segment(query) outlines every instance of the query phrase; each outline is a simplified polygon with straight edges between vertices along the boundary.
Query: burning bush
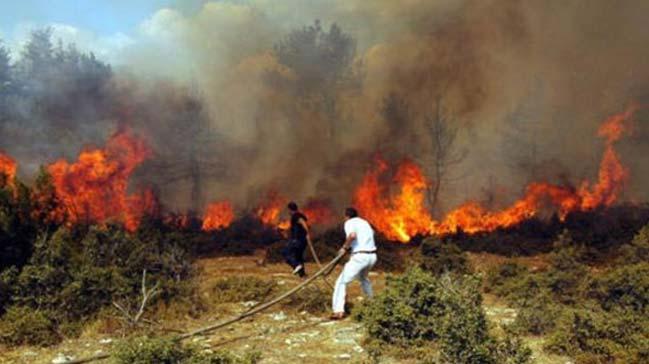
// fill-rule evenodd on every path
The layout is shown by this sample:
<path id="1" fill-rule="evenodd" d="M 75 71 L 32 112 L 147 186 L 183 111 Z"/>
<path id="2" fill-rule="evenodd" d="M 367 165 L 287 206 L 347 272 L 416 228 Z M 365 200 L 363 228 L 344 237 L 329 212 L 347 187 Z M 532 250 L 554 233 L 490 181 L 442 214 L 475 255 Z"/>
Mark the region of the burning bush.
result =
<path id="1" fill-rule="evenodd" d="M 355 317 L 362 322 L 371 338 L 380 342 L 406 347 L 434 345 L 439 349 L 438 362 L 447 363 L 525 363 L 529 361 L 531 352 L 516 342 L 509 340 L 499 341 L 489 333 L 486 317 L 482 309 L 482 299 L 479 280 L 472 276 L 459 277 L 446 274 L 438 278 L 416 267 L 397 277 L 392 277 L 388 280 L 386 289 L 382 291 L 371 301 L 360 306 L 355 312 Z"/>

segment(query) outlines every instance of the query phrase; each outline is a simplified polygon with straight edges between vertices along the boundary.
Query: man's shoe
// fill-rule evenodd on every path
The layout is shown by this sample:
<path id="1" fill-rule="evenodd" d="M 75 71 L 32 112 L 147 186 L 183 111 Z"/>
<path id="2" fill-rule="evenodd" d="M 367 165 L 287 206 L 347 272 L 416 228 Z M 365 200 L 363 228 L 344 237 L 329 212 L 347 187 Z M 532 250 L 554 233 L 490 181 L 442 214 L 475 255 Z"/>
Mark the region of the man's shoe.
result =
<path id="1" fill-rule="evenodd" d="M 301 265 L 296 266 L 293 271 L 294 276 L 295 275 L 299 275 L 301 271 L 302 273 L 304 270 L 304 269 L 303 265 L 299 264 Z"/>
<path id="2" fill-rule="evenodd" d="M 335 321 L 343 320 L 345 317 L 345 313 L 334 313 L 330 316 L 330 320 Z"/>

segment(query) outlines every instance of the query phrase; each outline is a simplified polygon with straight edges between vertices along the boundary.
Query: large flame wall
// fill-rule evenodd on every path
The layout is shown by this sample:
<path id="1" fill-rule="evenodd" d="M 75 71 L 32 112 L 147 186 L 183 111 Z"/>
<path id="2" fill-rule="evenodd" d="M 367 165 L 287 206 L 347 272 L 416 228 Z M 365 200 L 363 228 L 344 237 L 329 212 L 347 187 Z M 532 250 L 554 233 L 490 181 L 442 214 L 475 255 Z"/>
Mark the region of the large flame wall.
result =
<path id="1" fill-rule="evenodd" d="M 446 214 L 441 220 L 435 220 L 426 207 L 425 195 L 427 190 L 428 182 L 418 165 L 408 160 L 401 163 L 398 167 L 391 183 L 381 183 L 381 176 L 388 172 L 388 165 L 382 160 L 377 160 L 374 169 L 368 172 L 354 194 L 354 203 L 365 216 L 382 232 L 389 238 L 405 242 L 418 234 L 444 234 L 456 232 L 460 230 L 469 233 L 494 230 L 498 228 L 510 227 L 536 215 L 544 208 L 551 208 L 562 218 L 572 211 L 581 210 L 589 210 L 602 206 L 609 206 L 617 200 L 629 177 L 629 170 L 622 165 L 620 158 L 614 147 L 615 143 L 622 137 L 626 129 L 625 123 L 631 118 L 637 108 L 633 106 L 623 113 L 612 116 L 599 127 L 598 135 L 604 139 L 605 147 L 604 154 L 600 164 L 597 183 L 592 184 L 588 181 L 583 181 L 578 189 L 568 186 L 561 186 L 543 182 L 534 182 L 527 186 L 524 196 L 506 208 L 498 211 L 489 211 L 474 201 L 467 202 Z M 390 193 L 390 187 L 396 188 L 396 192 Z"/>

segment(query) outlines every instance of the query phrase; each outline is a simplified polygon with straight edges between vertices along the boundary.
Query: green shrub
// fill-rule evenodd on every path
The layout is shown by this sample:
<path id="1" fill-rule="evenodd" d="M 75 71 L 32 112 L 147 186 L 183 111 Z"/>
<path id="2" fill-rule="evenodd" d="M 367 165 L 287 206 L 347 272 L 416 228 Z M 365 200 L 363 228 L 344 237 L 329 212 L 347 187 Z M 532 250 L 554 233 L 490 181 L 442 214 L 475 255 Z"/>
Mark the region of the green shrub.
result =
<path id="1" fill-rule="evenodd" d="M 557 318 L 561 312 L 562 307 L 555 304 L 550 296 L 546 294 L 539 294 L 535 299 L 527 301 L 524 305 L 520 306 L 513 324 L 513 329 L 518 332 L 527 334 L 538 335 L 545 334 L 552 331 L 555 327 Z"/>
<path id="2" fill-rule="evenodd" d="M 528 274 L 529 270 L 524 266 L 512 261 L 510 261 L 494 268 L 487 272 L 485 283 L 485 292 L 493 293 L 499 296 L 507 296 L 511 291 L 511 287 L 512 283 L 520 280 L 524 276 Z"/>
<path id="3" fill-rule="evenodd" d="M 486 318 L 481 305 L 480 282 L 476 277 L 470 276 L 461 277 L 447 274 L 437 277 L 418 268 L 414 268 L 397 277 L 389 277 L 386 288 L 372 300 L 360 306 L 354 313 L 355 318 L 362 322 L 370 338 L 384 343 L 407 347 L 427 345 L 436 345 L 439 350 L 439 360 L 443 363 L 506 363 L 505 355 L 518 358 L 516 363 L 526 363 L 529 359 L 529 350 L 523 347 L 516 341 L 499 341 L 490 335 Z"/>
<path id="4" fill-rule="evenodd" d="M 247 353 L 244 357 L 239 357 L 225 351 L 220 351 L 212 352 L 200 349 L 192 346 L 184 347 L 178 342 L 163 338 L 150 338 L 142 337 L 123 341 L 117 344 L 113 353 L 116 364 L 149 364 L 153 363 L 160 364 L 256 364 L 260 359 L 260 355 L 256 352 Z"/>
<path id="5" fill-rule="evenodd" d="M 620 250 L 620 258 L 618 259 L 618 263 L 623 265 L 640 263 L 649 261 L 649 223 L 639 230 L 630 243 L 622 246 Z"/>
<path id="6" fill-rule="evenodd" d="M 553 244 L 555 249 L 550 255 L 550 269 L 543 274 L 544 282 L 553 295 L 555 299 L 564 304 L 572 304 L 576 302 L 585 282 L 589 272 L 588 267 L 581 262 L 584 252 L 584 248 L 574 243 L 568 232 L 564 231 Z"/>
<path id="7" fill-rule="evenodd" d="M 16 285 L 16 281 L 18 272 L 16 268 L 12 267 L 1 272 L 0 275 L 0 315 L 4 314 L 6 307 L 10 304 L 13 294 L 14 286 Z"/>
<path id="8" fill-rule="evenodd" d="M 56 330 L 56 326 L 51 317 L 51 313 L 46 311 L 36 310 L 27 307 L 15 306 L 11 306 L 2 317 L 0 321 L 0 342 L 9 346 L 26 345 L 31 345 L 46 346 L 58 343 L 60 341 L 60 337 Z"/>
<path id="9" fill-rule="evenodd" d="M 631 310 L 641 314 L 649 314 L 649 262 L 632 265 L 622 266 L 612 269 L 600 276 L 593 278 L 588 287 L 588 296 L 597 300 L 603 309 L 610 310 L 618 308 Z"/>
<path id="10" fill-rule="evenodd" d="M 216 282 L 212 289 L 214 296 L 214 301 L 222 303 L 228 302 L 262 301 L 269 296 L 276 287 L 275 281 L 264 280 L 251 276 L 230 276 L 232 277 L 223 278 Z"/>
<path id="11" fill-rule="evenodd" d="M 49 237 L 44 236 L 36 241 L 31 258 L 18 274 L 11 275 L 11 289 L 9 298 L 4 298 L 4 286 L 0 283 L 0 299 L 10 304 L 47 310 L 56 323 L 65 323 L 58 331 L 67 335 L 81 332 L 79 323 L 90 319 L 104 307 L 112 307 L 111 303 L 116 300 L 129 308 L 141 300 L 141 283 L 143 271 L 147 271 L 147 286 L 158 284 L 160 293 L 148 302 L 151 307 L 161 301 L 168 301 L 179 296 L 190 296 L 194 287 L 191 278 L 195 273 L 191 265 L 189 250 L 181 236 L 152 230 L 143 230 L 135 234 L 126 233 L 120 226 L 104 226 L 72 229 L 60 228 Z M 7 281 L 7 274 L 3 274 L 1 281 Z M 140 239 L 139 235 L 146 236 L 147 240 Z"/>
<path id="12" fill-rule="evenodd" d="M 493 293 L 503 298 L 511 304 L 518 307 L 525 307 L 538 300 L 538 297 L 547 291 L 546 284 L 543 274 L 531 274 L 527 268 L 516 263 L 506 263 L 488 272 L 485 287 L 486 292 Z"/>
<path id="13" fill-rule="evenodd" d="M 431 340 L 437 337 L 436 327 L 438 322 L 437 318 L 441 315 L 438 295 L 439 285 L 436 278 L 420 269 L 411 269 L 401 276 L 387 276 L 385 289 L 375 296 L 371 302 L 361 305 L 359 309 L 354 311 L 354 316 L 363 323 L 370 337 L 374 338 L 387 343 L 405 345 L 412 343 L 417 340 Z"/>
<path id="14" fill-rule="evenodd" d="M 471 270 L 469 266 L 466 254 L 456 245 L 451 243 L 443 243 L 440 239 L 433 237 L 427 237 L 421 244 L 421 268 L 436 275 L 440 275 L 447 272 L 451 272 L 461 274 L 469 273 Z"/>
<path id="15" fill-rule="evenodd" d="M 641 358 L 647 358 L 649 338 L 649 319 L 629 311 L 617 310 L 610 313 L 594 307 L 582 309 L 576 309 L 566 310 L 560 319 L 556 329 L 547 339 L 545 349 L 551 352 L 576 357 L 581 357 L 582 362 L 597 360 L 601 362 L 611 362 L 627 358 L 621 362 L 642 362 Z"/>

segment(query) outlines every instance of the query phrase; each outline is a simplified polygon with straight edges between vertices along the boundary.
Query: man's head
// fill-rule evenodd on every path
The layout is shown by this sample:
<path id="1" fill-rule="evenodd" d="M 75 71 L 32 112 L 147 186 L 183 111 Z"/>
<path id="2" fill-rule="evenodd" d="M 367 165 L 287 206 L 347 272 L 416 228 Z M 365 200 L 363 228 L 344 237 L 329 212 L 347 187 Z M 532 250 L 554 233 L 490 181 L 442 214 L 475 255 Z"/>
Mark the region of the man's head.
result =
<path id="1" fill-rule="evenodd" d="M 292 213 L 297 212 L 298 210 L 298 205 L 294 202 L 292 201 L 287 204 L 287 206 L 288 210 Z"/>
<path id="2" fill-rule="evenodd" d="M 347 220 L 358 216 L 358 213 L 356 209 L 352 207 L 349 207 L 345 209 L 345 219 Z"/>

